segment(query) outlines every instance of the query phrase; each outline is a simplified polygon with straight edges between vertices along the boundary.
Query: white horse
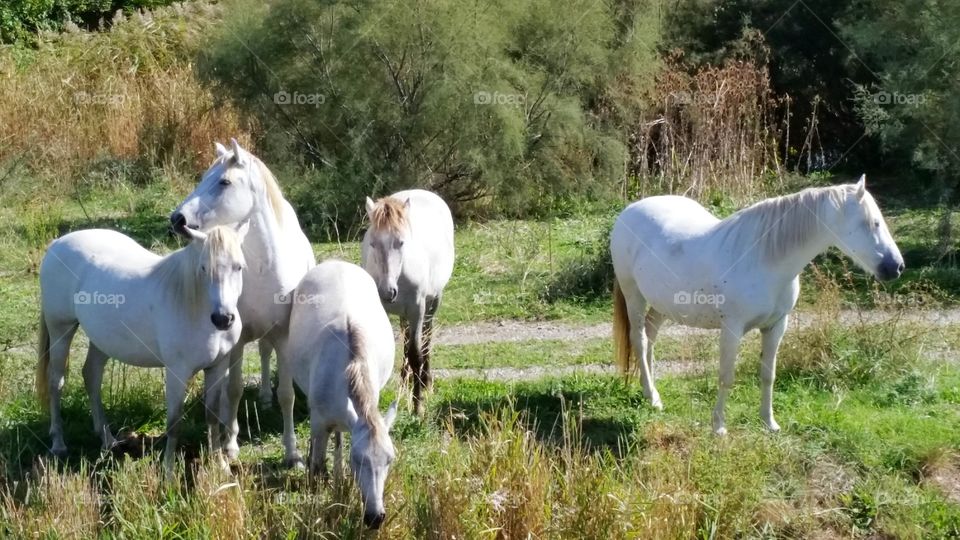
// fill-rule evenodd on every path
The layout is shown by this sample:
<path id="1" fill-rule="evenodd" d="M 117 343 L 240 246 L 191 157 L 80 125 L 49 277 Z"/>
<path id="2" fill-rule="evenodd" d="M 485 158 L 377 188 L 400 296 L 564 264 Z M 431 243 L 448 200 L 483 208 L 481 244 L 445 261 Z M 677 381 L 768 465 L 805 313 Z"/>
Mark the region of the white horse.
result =
<path id="1" fill-rule="evenodd" d="M 207 230 L 216 226 L 250 222 L 250 230 L 243 241 L 243 253 L 250 262 L 244 273 L 244 289 L 239 302 L 239 311 L 244 323 L 240 341 L 231 353 L 228 387 L 224 402 L 223 418 L 226 422 L 224 447 L 230 460 L 239 454 L 237 412 L 243 389 L 242 367 L 243 345 L 255 339 L 265 340 L 277 351 L 278 379 L 278 396 L 284 424 L 285 461 L 290 465 L 302 465 L 302 459 L 296 451 L 293 434 L 293 412 L 294 396 L 292 379 L 279 352 L 286 337 L 290 309 L 289 294 L 307 271 L 316 264 L 312 247 L 301 229 L 294 209 L 284 198 L 274 177 L 263 162 L 242 148 L 233 138 L 230 150 L 216 143 L 218 158 L 204 174 L 199 184 L 171 215 L 172 228 L 183 236 L 191 230 Z M 260 346 L 261 361 L 267 365 L 260 387 L 269 395 L 269 347 Z"/>
<path id="2" fill-rule="evenodd" d="M 82 327 L 90 342 L 82 372 L 93 415 L 94 428 L 106 450 L 116 443 L 106 419 L 101 398 L 101 385 L 105 362 L 112 357 L 130 365 L 164 368 L 167 409 L 167 435 L 165 467 L 171 471 L 176 450 L 177 432 L 189 380 L 201 369 L 205 371 L 205 385 L 208 391 L 225 372 L 227 356 L 242 333 L 237 304 L 242 288 L 245 263 L 241 247 L 245 226 L 238 232 L 222 227 L 204 233 L 188 231 L 193 240 L 189 245 L 163 258 L 147 250 L 128 237 L 115 231 L 93 229 L 70 233 L 51 243 L 40 266 L 41 303 L 37 389 L 41 401 L 51 409 L 52 453 L 65 455 L 60 404 L 71 341 L 78 327 Z M 217 411 L 207 407 L 207 419 L 212 443 L 218 435 Z"/>
<path id="3" fill-rule="evenodd" d="M 366 198 L 366 210 L 371 223 L 361 245 L 362 264 L 376 282 L 380 297 L 387 312 L 398 315 L 405 338 L 405 360 L 400 376 L 405 382 L 412 374 L 413 382 L 413 401 L 415 413 L 419 415 L 422 411 L 422 393 L 431 383 L 429 371 L 430 344 L 434 317 L 442 299 L 443 290 L 452 275 L 454 260 L 454 230 L 452 216 L 445 202 L 436 194 L 422 190 L 400 191 L 375 202 Z"/>
<path id="4" fill-rule="evenodd" d="M 377 529 L 385 518 L 383 498 L 384 485 L 395 451 L 388 433 L 396 416 L 396 401 L 382 418 L 377 408 L 380 392 L 389 380 L 393 369 L 395 345 L 391 324 L 379 300 L 375 283 L 363 269 L 353 264 L 331 259 L 320 264 L 308 272 L 294 292 L 287 345 L 284 352 L 297 384 L 306 395 L 309 403 L 311 427 L 309 462 L 310 473 L 326 475 L 326 453 L 329 436 L 334 433 L 334 477 L 341 479 L 341 430 L 351 433 L 350 462 L 354 477 L 360 489 L 364 507 L 364 522 Z"/>
<path id="5" fill-rule="evenodd" d="M 724 406 L 734 381 L 734 366 L 740 340 L 747 331 L 760 329 L 762 337 L 761 397 L 760 416 L 769 430 L 780 430 L 772 411 L 772 392 L 778 347 L 799 294 L 799 273 L 816 255 L 834 245 L 881 281 L 898 278 L 904 267 L 903 259 L 872 196 L 865 189 L 865 176 L 856 184 L 811 188 L 788 196 L 766 199 L 720 221 L 692 199 L 676 196 L 653 196 L 629 205 L 618 217 L 611 234 L 611 251 L 616 280 L 614 288 L 614 333 L 617 363 L 627 373 L 631 354 L 636 351 L 645 395 L 657 410 L 663 407 L 652 379 L 653 347 L 660 326 L 666 318 L 688 326 L 721 330 L 718 398 L 712 417 L 714 433 L 725 434 Z"/>

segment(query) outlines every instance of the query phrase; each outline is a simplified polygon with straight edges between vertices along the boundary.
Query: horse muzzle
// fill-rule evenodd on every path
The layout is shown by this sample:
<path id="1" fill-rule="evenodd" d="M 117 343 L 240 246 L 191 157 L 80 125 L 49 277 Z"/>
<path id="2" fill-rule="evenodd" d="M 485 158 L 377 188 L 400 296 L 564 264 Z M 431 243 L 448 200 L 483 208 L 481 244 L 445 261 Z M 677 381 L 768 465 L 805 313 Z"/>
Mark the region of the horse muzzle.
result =
<path id="1" fill-rule="evenodd" d="M 188 228 L 193 229 L 197 229 L 197 227 L 188 224 L 185 216 L 180 212 L 174 212 L 170 217 L 171 224 L 170 229 L 172 232 L 182 237 L 190 238 L 190 237 L 186 230 Z"/>
<path id="2" fill-rule="evenodd" d="M 380 294 L 381 300 L 385 303 L 392 304 L 396 302 L 398 295 L 398 288 L 395 286 L 389 288 L 385 290 L 380 290 Z"/>
<path id="3" fill-rule="evenodd" d="M 235 320 L 235 315 L 231 313 L 232 314 L 222 313 L 213 313 L 211 316 L 211 320 L 213 324 L 218 330 L 223 331 L 227 330 L 231 327 Z"/>
<path id="4" fill-rule="evenodd" d="M 905 264 L 901 257 L 897 257 L 888 255 L 884 257 L 877 269 L 876 276 L 881 281 L 891 281 L 900 277 L 905 268 Z"/>
<path id="5" fill-rule="evenodd" d="M 381 512 L 377 513 L 375 512 L 373 513 L 365 513 L 363 519 L 366 526 L 374 530 L 378 530 L 382 524 L 385 520 L 385 512 Z"/>

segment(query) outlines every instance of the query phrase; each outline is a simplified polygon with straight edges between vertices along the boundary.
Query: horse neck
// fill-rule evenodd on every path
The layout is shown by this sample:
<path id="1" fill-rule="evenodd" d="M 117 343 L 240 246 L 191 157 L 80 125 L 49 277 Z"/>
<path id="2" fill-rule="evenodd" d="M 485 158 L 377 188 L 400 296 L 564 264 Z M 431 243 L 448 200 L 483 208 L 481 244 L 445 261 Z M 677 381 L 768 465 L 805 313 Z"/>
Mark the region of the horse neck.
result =
<path id="1" fill-rule="evenodd" d="M 243 242 L 243 250 L 248 261 L 258 261 L 258 265 L 262 268 L 275 269 L 278 263 L 282 258 L 284 246 L 283 230 L 272 209 L 266 190 L 260 195 L 259 209 L 250 217 L 250 228 Z"/>
<path id="2" fill-rule="evenodd" d="M 767 259 L 767 265 L 790 280 L 795 279 L 813 259 L 832 245 L 835 237 L 828 225 L 833 219 L 823 211 L 829 206 L 829 201 L 825 198 L 828 194 L 822 193 L 823 198 L 816 201 L 818 206 L 815 211 L 809 208 L 799 207 L 804 203 L 798 199 L 794 202 L 797 206 L 789 210 L 793 212 L 815 212 L 816 216 L 811 229 L 804 240 L 793 247 L 787 252 L 778 257 Z M 785 236 L 791 233 L 790 221 L 785 223 L 770 233 Z M 777 242 L 784 241 L 780 238 L 776 238 Z"/>

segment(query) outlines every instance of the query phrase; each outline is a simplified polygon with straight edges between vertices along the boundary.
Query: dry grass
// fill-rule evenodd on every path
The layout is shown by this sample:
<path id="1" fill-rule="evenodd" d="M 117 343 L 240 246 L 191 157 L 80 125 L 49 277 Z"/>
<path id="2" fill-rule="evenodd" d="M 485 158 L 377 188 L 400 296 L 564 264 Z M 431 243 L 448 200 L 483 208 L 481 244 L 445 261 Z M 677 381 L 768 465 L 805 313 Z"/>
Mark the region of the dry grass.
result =
<path id="1" fill-rule="evenodd" d="M 205 31 L 219 17 L 217 7 L 203 2 L 192 3 L 136 14 L 127 20 L 119 16 L 108 31 L 96 32 L 74 31 L 44 36 L 38 49 L 9 48 L 0 50 L 0 163 L 23 163 L 30 169 L 58 177 L 80 173 L 95 160 L 122 159 L 137 161 L 153 167 L 186 167 L 188 171 L 208 165 L 211 141 L 234 136 L 245 138 L 248 131 L 233 107 L 218 101 L 210 89 L 199 83 L 191 63 Z"/>
<path id="2" fill-rule="evenodd" d="M 642 194 L 661 192 L 682 193 L 698 198 L 718 192 L 737 198 L 755 197 L 770 186 L 762 186 L 763 178 L 782 174 L 777 152 L 780 135 L 776 120 L 778 101 L 772 91 L 766 67 L 740 61 L 731 61 L 721 67 L 705 67 L 692 74 L 676 59 L 670 60 L 659 74 L 653 98 L 657 106 L 654 113 L 638 125 L 632 137 L 634 161 L 631 170 L 640 183 L 635 190 Z"/>

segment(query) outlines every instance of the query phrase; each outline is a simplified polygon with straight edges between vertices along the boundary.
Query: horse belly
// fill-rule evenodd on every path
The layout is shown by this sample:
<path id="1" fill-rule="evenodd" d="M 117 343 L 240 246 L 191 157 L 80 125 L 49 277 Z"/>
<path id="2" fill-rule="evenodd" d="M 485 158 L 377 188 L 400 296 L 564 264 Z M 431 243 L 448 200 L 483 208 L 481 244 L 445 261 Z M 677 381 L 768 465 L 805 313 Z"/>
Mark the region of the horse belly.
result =
<path id="1" fill-rule="evenodd" d="M 78 306 L 77 317 L 81 327 L 91 343 L 110 357 L 131 365 L 142 367 L 158 367 L 164 365 L 160 356 L 160 348 L 155 338 L 156 332 L 151 320 L 143 317 L 123 317 L 119 308 L 100 306 Z"/>

